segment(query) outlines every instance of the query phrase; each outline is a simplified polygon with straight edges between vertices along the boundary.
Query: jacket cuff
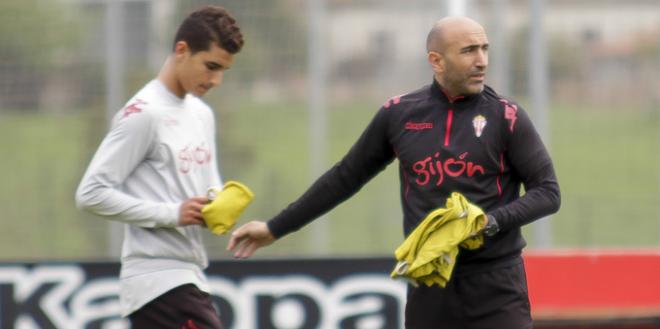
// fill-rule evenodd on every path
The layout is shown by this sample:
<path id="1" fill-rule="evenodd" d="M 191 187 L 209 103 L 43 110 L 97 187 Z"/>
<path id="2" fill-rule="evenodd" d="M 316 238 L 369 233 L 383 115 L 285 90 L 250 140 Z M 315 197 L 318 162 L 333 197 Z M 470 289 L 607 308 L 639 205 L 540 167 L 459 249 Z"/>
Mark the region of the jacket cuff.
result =
<path id="1" fill-rule="evenodd" d="M 158 226 L 165 227 L 177 227 L 179 223 L 179 212 L 181 203 L 167 203 L 163 209 L 163 213 L 160 222 Z"/>
<path id="2" fill-rule="evenodd" d="M 281 225 L 278 225 L 278 223 L 275 219 L 271 219 L 266 223 L 269 230 L 275 239 L 278 239 L 287 233 Z"/>

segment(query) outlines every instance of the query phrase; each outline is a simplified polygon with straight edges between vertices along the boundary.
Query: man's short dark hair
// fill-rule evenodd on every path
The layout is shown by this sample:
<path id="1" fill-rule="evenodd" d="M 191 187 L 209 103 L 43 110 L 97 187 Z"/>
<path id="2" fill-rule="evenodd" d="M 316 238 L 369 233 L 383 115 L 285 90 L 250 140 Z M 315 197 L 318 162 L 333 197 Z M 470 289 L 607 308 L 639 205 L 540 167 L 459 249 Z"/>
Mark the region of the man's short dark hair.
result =
<path id="1" fill-rule="evenodd" d="M 209 50 L 213 41 L 221 48 L 232 54 L 238 53 L 244 44 L 243 37 L 235 19 L 231 16 L 227 10 L 220 6 L 205 6 L 193 12 L 181 23 L 175 37 L 173 47 L 180 41 L 185 41 L 192 53 Z"/>

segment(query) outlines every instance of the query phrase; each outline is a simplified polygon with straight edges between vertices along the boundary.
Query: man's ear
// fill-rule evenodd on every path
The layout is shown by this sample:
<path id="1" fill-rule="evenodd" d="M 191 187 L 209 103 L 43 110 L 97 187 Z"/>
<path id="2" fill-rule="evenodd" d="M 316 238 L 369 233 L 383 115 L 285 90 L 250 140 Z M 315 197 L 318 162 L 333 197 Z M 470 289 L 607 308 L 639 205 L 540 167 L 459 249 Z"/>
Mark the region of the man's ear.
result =
<path id="1" fill-rule="evenodd" d="M 177 41 L 174 47 L 174 53 L 177 58 L 181 58 L 186 55 L 189 51 L 189 47 L 185 41 Z"/>
<path id="2" fill-rule="evenodd" d="M 440 53 L 433 51 L 429 51 L 427 55 L 427 59 L 432 68 L 435 73 L 444 73 L 445 69 L 445 65 L 444 56 Z"/>

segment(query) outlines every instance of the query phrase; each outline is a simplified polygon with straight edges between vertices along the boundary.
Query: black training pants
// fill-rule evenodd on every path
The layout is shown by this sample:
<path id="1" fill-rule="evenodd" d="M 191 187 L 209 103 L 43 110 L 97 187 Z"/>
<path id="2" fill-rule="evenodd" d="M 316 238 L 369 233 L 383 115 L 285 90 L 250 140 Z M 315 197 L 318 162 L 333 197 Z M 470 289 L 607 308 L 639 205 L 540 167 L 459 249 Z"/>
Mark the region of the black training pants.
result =
<path id="1" fill-rule="evenodd" d="M 422 285 L 417 288 L 409 287 L 405 314 L 406 329 L 529 329 L 533 328 L 530 312 L 526 278 L 524 266 L 521 260 L 518 264 L 497 268 L 483 272 L 472 273 L 453 277 L 444 289 L 437 286 L 429 287 Z"/>
<path id="2" fill-rule="evenodd" d="M 213 306 L 210 295 L 200 290 L 194 284 L 187 284 L 175 288 L 158 297 L 133 313 L 129 315 L 132 329 L 166 329 L 170 328 L 175 329 L 223 329 L 216 310 Z"/>

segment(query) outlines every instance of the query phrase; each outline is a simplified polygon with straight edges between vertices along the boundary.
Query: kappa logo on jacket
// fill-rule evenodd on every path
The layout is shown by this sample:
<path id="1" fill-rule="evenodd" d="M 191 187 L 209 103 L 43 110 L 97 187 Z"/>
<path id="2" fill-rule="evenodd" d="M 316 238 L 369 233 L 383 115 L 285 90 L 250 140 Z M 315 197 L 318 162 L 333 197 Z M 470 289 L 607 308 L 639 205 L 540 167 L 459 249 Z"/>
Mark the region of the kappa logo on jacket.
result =
<path id="1" fill-rule="evenodd" d="M 410 121 L 405 123 L 405 129 L 410 130 L 419 130 L 432 129 L 433 127 L 433 123 L 431 122 L 412 122 Z"/>

